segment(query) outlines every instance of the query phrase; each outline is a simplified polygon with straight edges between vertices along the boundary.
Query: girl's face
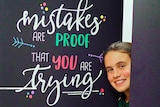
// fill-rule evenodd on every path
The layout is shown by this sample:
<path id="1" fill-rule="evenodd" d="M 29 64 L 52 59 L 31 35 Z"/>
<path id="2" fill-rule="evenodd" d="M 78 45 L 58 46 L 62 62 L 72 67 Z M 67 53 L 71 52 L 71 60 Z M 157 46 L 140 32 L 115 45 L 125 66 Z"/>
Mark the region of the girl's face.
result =
<path id="1" fill-rule="evenodd" d="M 129 92 L 130 84 L 130 80 L 131 64 L 131 59 L 127 53 L 123 53 L 118 51 L 110 51 L 105 55 L 104 60 L 104 62 L 107 73 L 108 79 L 110 83 L 113 87 L 114 88 L 119 92 Z"/>

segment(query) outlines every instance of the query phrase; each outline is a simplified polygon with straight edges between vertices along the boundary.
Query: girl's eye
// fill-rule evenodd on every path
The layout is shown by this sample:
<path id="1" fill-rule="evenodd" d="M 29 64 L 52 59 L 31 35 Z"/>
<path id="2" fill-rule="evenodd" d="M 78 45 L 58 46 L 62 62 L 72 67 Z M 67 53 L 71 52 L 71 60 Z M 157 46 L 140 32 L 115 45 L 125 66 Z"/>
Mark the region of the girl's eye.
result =
<path id="1" fill-rule="evenodd" d="M 119 67 L 121 68 L 123 68 L 127 65 L 123 64 L 120 64 Z"/>
<path id="2" fill-rule="evenodd" d="M 113 68 L 107 68 L 106 71 L 109 72 L 113 71 Z"/>

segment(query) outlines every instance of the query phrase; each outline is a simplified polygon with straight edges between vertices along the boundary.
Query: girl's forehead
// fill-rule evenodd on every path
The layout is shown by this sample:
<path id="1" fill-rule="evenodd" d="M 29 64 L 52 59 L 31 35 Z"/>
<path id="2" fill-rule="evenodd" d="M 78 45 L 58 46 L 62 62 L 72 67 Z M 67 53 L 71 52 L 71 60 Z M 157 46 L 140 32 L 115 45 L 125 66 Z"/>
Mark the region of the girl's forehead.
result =
<path id="1" fill-rule="evenodd" d="M 105 56 L 116 56 L 114 57 L 122 55 L 127 55 L 129 54 L 122 51 L 117 51 L 119 50 L 115 51 L 108 51 Z"/>
<path id="2" fill-rule="evenodd" d="M 104 58 L 107 56 L 111 56 L 109 57 L 114 56 L 116 57 L 117 55 L 117 57 L 121 55 L 123 55 L 121 56 L 125 55 L 130 57 L 129 53 L 126 52 L 122 50 L 110 50 L 112 51 L 108 51 L 105 55 Z"/>
<path id="3" fill-rule="evenodd" d="M 108 52 L 104 58 L 104 61 L 105 65 L 111 65 L 116 64 L 122 62 L 127 62 L 131 60 L 128 54 L 127 53 L 123 53 L 118 51 L 112 51 Z"/>

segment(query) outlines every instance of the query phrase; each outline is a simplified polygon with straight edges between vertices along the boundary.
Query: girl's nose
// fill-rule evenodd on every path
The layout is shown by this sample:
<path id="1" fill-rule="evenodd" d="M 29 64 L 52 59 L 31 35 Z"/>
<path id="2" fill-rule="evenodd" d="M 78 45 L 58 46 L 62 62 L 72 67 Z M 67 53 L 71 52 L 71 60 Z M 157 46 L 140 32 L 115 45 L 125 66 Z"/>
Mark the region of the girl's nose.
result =
<path id="1" fill-rule="evenodd" d="M 116 78 L 121 76 L 121 72 L 120 74 L 119 70 L 115 69 L 114 72 L 113 77 Z"/>

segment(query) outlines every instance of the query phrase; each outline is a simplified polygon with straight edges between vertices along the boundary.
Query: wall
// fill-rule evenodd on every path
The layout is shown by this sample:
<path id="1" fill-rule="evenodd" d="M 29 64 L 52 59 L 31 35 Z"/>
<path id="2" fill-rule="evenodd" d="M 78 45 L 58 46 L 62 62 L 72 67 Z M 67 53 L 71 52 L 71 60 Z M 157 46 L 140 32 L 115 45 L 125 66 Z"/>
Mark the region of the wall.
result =
<path id="1" fill-rule="evenodd" d="M 134 6 L 133 35 L 133 41 L 132 62 L 132 69 L 131 88 L 131 92 L 130 107 L 159 107 L 160 103 L 159 98 L 160 100 L 160 94 L 159 90 L 160 88 L 159 84 L 160 80 L 160 33 L 160 11 L 159 0 L 134 0 Z"/>
<path id="2" fill-rule="evenodd" d="M 132 34 L 133 20 L 133 0 L 123 0 L 123 18 L 122 33 L 122 41 L 127 42 L 132 42 Z"/>

